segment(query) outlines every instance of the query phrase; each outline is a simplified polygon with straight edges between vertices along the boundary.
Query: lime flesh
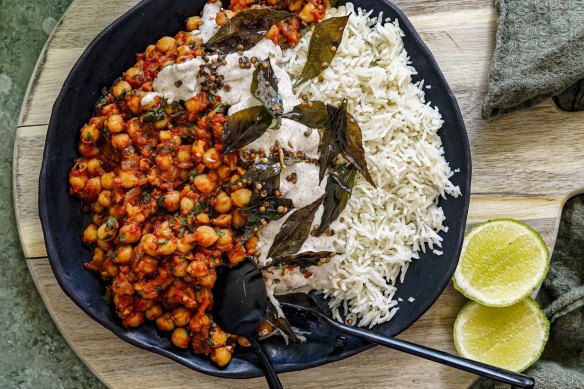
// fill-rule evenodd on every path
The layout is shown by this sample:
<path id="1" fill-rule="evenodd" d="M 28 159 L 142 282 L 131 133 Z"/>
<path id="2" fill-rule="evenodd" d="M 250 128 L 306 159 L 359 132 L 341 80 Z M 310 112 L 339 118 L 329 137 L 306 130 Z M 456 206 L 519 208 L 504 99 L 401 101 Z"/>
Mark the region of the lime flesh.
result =
<path id="1" fill-rule="evenodd" d="M 500 308 L 484 306 L 472 301 L 466 304 L 459 313 L 454 325 L 454 342 L 459 354 L 463 357 L 513 371 L 519 372 L 526 369 L 539 359 L 549 336 L 549 322 L 535 301 L 529 297 L 511 306 Z"/>
<path id="2" fill-rule="evenodd" d="M 496 219 L 475 226 L 466 234 L 459 263 L 453 278 L 455 288 L 467 297 L 484 305 L 503 307 L 512 305 L 530 295 L 543 281 L 548 271 L 549 265 L 549 252 L 546 245 L 539 234 L 524 223 L 510 219 Z"/>

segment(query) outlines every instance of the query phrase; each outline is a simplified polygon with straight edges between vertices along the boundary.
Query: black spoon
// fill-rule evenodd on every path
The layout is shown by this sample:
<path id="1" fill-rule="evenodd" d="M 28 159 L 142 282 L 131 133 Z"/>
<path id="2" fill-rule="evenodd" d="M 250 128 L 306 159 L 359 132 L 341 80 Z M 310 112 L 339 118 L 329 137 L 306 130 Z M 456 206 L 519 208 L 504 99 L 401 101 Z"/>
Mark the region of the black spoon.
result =
<path id="1" fill-rule="evenodd" d="M 264 320 L 267 306 L 267 295 L 262 273 L 254 263 L 247 259 L 233 268 L 219 268 L 217 280 L 213 289 L 214 302 L 213 307 L 213 317 L 222 329 L 226 332 L 247 338 L 257 354 L 269 387 L 273 389 L 282 389 L 283 387 L 268 357 L 257 339 L 256 328 Z"/>
<path id="2" fill-rule="evenodd" d="M 533 388 L 535 382 L 533 378 L 524 375 L 453 355 L 392 337 L 383 336 L 373 332 L 357 327 L 350 326 L 337 322 L 322 311 L 328 311 L 328 307 L 325 308 L 322 304 L 317 303 L 316 299 L 311 296 L 304 294 L 291 294 L 279 299 L 281 305 L 301 312 L 308 313 L 316 317 L 329 326 L 343 333 L 356 337 L 384 346 L 465 371 L 523 388 Z"/>

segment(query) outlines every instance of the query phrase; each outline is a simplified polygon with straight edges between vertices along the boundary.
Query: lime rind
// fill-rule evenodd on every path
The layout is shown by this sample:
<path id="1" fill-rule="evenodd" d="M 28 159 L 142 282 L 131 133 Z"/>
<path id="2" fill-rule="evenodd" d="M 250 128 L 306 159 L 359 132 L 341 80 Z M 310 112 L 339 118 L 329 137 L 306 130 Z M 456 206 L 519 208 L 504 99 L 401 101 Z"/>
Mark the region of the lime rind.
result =
<path id="1" fill-rule="evenodd" d="M 529 297 L 528 297 L 521 301 L 527 303 L 530 307 L 536 318 L 542 332 L 542 336 L 540 339 L 540 344 L 538 349 L 534 351 L 533 356 L 513 371 L 521 372 L 527 369 L 540 359 L 549 338 L 550 325 L 549 321 L 535 300 Z M 480 310 L 481 304 L 474 301 L 468 301 L 462 308 L 458 314 L 454 323 L 453 332 L 454 345 L 459 355 L 465 358 L 485 363 L 476 356 L 465 352 L 465 348 L 460 343 L 460 332 L 458 327 L 463 319 L 468 319 L 467 311 L 469 311 L 473 308 L 478 307 Z M 509 366 L 499 366 L 497 367 L 505 368 L 509 370 L 512 370 Z M 493 363 L 490 361 L 486 363 Z"/>
<path id="2" fill-rule="evenodd" d="M 549 271 L 550 257 L 550 253 L 548 248 L 540 234 L 528 225 L 518 220 L 506 218 L 494 219 L 480 223 L 474 226 L 465 234 L 465 238 L 461 252 L 461 262 L 462 260 L 468 243 L 471 237 L 482 230 L 484 226 L 496 223 L 512 223 L 520 226 L 528 231 L 531 236 L 535 237 L 545 255 L 545 265 L 541 274 L 534 278 L 534 284 L 522 294 L 502 301 L 491 300 L 487 299 L 477 291 L 470 287 L 462 287 L 457 280 L 459 273 L 460 263 L 452 278 L 453 284 L 456 290 L 457 290 L 466 297 L 481 304 L 492 307 L 507 307 L 513 305 L 529 296 L 540 287 Z"/>

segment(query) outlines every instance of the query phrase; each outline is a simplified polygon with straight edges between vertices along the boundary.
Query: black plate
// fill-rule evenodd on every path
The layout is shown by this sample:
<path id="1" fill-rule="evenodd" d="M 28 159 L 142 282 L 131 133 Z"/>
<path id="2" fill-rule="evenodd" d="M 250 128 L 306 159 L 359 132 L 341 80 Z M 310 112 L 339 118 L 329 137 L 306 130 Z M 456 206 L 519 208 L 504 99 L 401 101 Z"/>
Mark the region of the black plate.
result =
<path id="1" fill-rule="evenodd" d="M 79 130 L 91 116 L 102 87 L 107 86 L 135 62 L 134 53 L 142 52 L 148 44 L 165 35 L 173 35 L 184 27 L 186 16 L 199 14 L 204 4 L 204 0 L 144 0 L 104 30 L 88 47 L 71 71 L 54 105 L 47 136 L 40 179 L 39 198 L 40 216 L 51 266 L 62 289 L 87 314 L 121 338 L 134 345 L 166 356 L 184 365 L 204 373 L 228 378 L 248 378 L 262 375 L 253 352 L 238 348 L 231 363 L 224 370 L 217 367 L 206 357 L 172 347 L 169 339 L 148 323 L 136 329 L 125 329 L 111 307 L 103 298 L 103 286 L 94 274 L 84 269 L 83 264 L 90 260 L 90 250 L 80 242 L 84 225 L 80 199 L 69 195 L 68 174 L 78 153 Z M 397 297 L 405 299 L 392 321 L 375 327 L 375 331 L 388 335 L 396 335 L 414 323 L 437 299 L 448 283 L 456 267 L 461 249 L 470 195 L 471 167 L 470 149 L 464 124 L 456 101 L 432 55 L 403 13 L 394 5 L 384 0 L 353 0 L 356 5 L 376 12 L 383 11 L 384 17 L 397 18 L 405 36 L 403 40 L 412 62 L 419 74 L 433 88 L 425 90 L 426 97 L 439 108 L 445 122 L 440 132 L 445 151 L 445 157 L 451 167 L 461 169 L 451 180 L 461 188 L 462 196 L 456 199 L 449 198 L 440 202 L 446 216 L 447 234 L 442 233 L 444 254 L 439 257 L 430 253 L 411 263 L 405 283 L 398 288 Z M 301 316 L 291 316 L 293 326 L 310 332 L 307 344 L 285 346 L 281 339 L 271 338 L 267 340 L 269 356 L 279 372 L 300 370 L 342 359 L 368 349 L 371 345 L 358 339 L 349 337 L 340 338 L 336 332 L 307 320 Z M 410 295 L 416 299 L 414 303 L 406 302 Z"/>

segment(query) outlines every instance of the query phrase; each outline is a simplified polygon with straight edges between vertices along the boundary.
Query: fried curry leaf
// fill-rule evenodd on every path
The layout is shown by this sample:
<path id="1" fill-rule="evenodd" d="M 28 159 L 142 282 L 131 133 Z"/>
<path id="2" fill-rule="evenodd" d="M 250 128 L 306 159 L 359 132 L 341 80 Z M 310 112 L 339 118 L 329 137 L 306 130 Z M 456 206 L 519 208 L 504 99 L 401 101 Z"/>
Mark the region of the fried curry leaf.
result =
<path id="1" fill-rule="evenodd" d="M 252 95 L 277 116 L 281 116 L 283 112 L 282 98 L 278 90 L 278 79 L 275 75 L 270 58 L 269 58 L 262 62 L 261 61 L 254 72 L 251 87 L 251 91 Z"/>
<path id="2" fill-rule="evenodd" d="M 362 131 L 357 121 L 351 114 L 346 111 L 346 104 L 345 107 L 345 130 L 340 132 L 341 137 L 339 144 L 340 149 L 345 159 L 351 163 L 366 179 L 372 186 L 376 188 L 376 186 L 370 174 L 365 157 L 365 153 L 362 142 Z"/>
<path id="3" fill-rule="evenodd" d="M 258 106 L 241 110 L 230 116 L 223 129 L 223 142 L 224 148 L 223 155 L 236 151 L 259 138 L 273 123 L 273 116 L 269 110 L 263 106 Z"/>
<path id="4" fill-rule="evenodd" d="M 318 209 L 324 200 L 324 195 L 313 203 L 301 209 L 299 209 L 290 215 L 283 225 L 280 231 L 276 236 L 268 253 L 268 258 L 274 258 L 291 255 L 298 252 L 308 237 L 315 214 Z"/>
<path id="5" fill-rule="evenodd" d="M 282 170 L 282 166 L 278 157 L 270 157 L 266 163 L 256 163 L 249 167 L 242 177 L 235 181 L 224 185 L 224 187 L 231 187 L 238 184 L 244 180 L 253 182 L 254 183 L 259 183 L 266 182 L 275 177 L 279 176 Z M 285 157 L 284 162 L 287 167 L 303 161 L 301 159 Z"/>
<path id="6" fill-rule="evenodd" d="M 280 317 L 275 307 L 272 302 L 268 298 L 268 302 L 266 312 L 266 320 L 268 321 L 286 335 L 295 343 L 300 343 L 300 341 L 292 329 L 290 324 L 285 317 Z"/>
<path id="7" fill-rule="evenodd" d="M 267 221 L 273 221 L 278 220 L 285 216 L 288 212 L 279 212 L 277 208 L 283 207 L 289 211 L 293 208 L 293 202 L 289 199 L 272 197 L 270 198 L 263 198 L 261 203 L 256 204 L 253 208 L 248 208 L 248 212 L 249 212 L 242 239 L 242 243 L 246 242 L 249 238 L 257 233 L 257 232 L 253 230 L 255 226 L 259 229 L 262 224 L 260 219 L 264 219 Z M 259 206 L 263 206 L 265 209 L 262 213 Z"/>
<path id="8" fill-rule="evenodd" d="M 307 267 L 317 265 L 321 259 L 326 258 L 330 258 L 338 253 L 325 251 L 318 252 L 308 251 L 293 255 L 279 257 L 274 259 L 268 264 L 260 269 L 262 270 L 266 270 L 272 267 L 279 266 L 288 265 L 292 265 L 300 267 Z"/>
<path id="9" fill-rule="evenodd" d="M 369 172 L 362 143 L 362 132 L 356 120 L 347 110 L 348 101 L 345 98 L 339 107 L 327 105 L 329 124 L 325 127 L 319 148 L 320 157 L 319 162 L 320 169 L 319 176 L 321 182 L 327 169 L 339 154 L 340 154 L 360 172 L 373 187 L 377 187 L 376 186 Z"/>
<path id="10" fill-rule="evenodd" d="M 320 75 L 322 71 L 328 67 L 334 58 L 337 50 L 342 40 L 344 30 L 350 15 L 342 17 L 334 17 L 323 21 L 316 25 L 313 32 L 307 56 L 307 60 L 299 78 L 295 83 L 295 87 Z"/>
<path id="11" fill-rule="evenodd" d="M 342 115 L 343 109 L 343 105 L 339 108 L 335 107 L 331 105 L 327 105 L 327 107 L 329 122 L 323 130 L 323 134 L 319 146 L 319 168 L 320 166 L 319 175 L 319 184 L 323 179 L 327 168 L 340 153 L 340 150 L 337 139 L 339 138 L 339 129 L 345 128 L 346 116 Z M 346 101 L 344 103 L 346 106 Z"/>
<path id="12" fill-rule="evenodd" d="M 293 17 L 297 16 L 287 12 L 278 11 L 268 8 L 260 8 L 242 11 L 237 14 L 203 45 L 210 50 L 225 55 L 239 51 L 247 51 L 256 45 L 275 24 L 281 21 Z"/>
<path id="13" fill-rule="evenodd" d="M 303 103 L 294 107 L 292 111 L 285 113 L 282 117 L 298 122 L 310 128 L 324 128 L 328 126 L 329 120 L 327 105 L 320 101 L 312 101 L 314 102 Z"/>
<path id="14" fill-rule="evenodd" d="M 352 165 L 343 166 L 341 165 L 333 169 L 328 178 L 325 191 L 324 208 L 319 228 L 316 232 L 316 236 L 322 235 L 339 216 L 345 208 L 351 196 L 356 174 L 356 168 Z"/>

